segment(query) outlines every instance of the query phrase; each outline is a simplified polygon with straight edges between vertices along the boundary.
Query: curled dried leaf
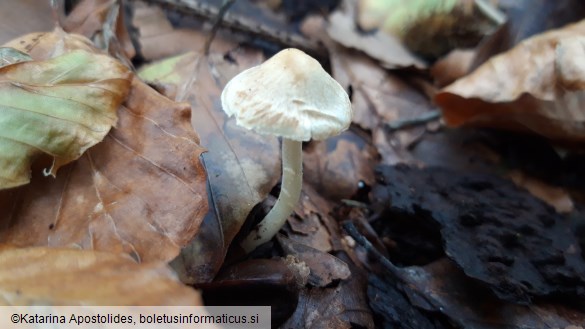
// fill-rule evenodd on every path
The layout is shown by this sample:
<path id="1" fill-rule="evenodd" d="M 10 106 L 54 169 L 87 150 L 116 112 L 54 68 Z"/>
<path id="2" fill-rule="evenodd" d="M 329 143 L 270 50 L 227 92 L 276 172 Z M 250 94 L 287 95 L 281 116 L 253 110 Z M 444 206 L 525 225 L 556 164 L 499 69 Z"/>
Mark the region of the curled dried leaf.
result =
<path id="1" fill-rule="evenodd" d="M 451 126 L 472 125 L 490 126 L 534 132 L 552 139 L 574 141 L 585 141 L 585 69 L 582 64 L 585 53 L 585 21 L 561 29 L 548 32 L 524 41 L 511 50 L 495 57 L 482 65 L 471 74 L 448 86 L 436 96 L 435 101 L 442 108 L 445 121 Z"/>

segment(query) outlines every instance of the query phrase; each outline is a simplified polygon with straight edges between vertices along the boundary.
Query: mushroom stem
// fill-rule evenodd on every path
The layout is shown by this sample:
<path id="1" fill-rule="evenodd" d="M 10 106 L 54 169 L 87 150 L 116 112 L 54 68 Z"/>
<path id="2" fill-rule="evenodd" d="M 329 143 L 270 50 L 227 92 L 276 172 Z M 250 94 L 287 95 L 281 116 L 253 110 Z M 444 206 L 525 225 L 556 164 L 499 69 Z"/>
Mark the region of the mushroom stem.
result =
<path id="1" fill-rule="evenodd" d="M 252 251 L 258 246 L 270 240 L 278 232 L 292 212 L 300 197 L 302 184 L 302 142 L 289 139 L 283 138 L 282 147 L 282 181 L 280 194 L 274 206 L 265 217 L 249 235 L 242 241 L 241 246 L 247 254 Z"/>

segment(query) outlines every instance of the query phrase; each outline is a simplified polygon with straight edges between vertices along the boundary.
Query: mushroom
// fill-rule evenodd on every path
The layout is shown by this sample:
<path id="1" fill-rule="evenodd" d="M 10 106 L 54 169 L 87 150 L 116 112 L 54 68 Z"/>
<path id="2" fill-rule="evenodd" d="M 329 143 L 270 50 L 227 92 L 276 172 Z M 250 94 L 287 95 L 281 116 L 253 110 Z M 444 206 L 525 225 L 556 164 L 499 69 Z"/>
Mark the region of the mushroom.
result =
<path id="1" fill-rule="evenodd" d="M 240 244 L 247 254 L 261 244 L 267 242 L 278 232 L 292 212 L 300 197 L 302 182 L 302 142 L 312 139 L 321 140 L 337 135 L 348 128 L 351 122 L 352 112 L 351 102 L 345 90 L 322 67 L 318 61 L 298 49 L 290 48 L 282 51 L 260 65 L 246 70 L 234 77 L 225 87 L 221 95 L 221 101 L 223 109 L 229 117 L 235 116 L 237 125 L 250 129 L 262 134 L 270 134 L 282 137 L 282 182 L 279 196 L 274 206 L 260 223 Z"/>

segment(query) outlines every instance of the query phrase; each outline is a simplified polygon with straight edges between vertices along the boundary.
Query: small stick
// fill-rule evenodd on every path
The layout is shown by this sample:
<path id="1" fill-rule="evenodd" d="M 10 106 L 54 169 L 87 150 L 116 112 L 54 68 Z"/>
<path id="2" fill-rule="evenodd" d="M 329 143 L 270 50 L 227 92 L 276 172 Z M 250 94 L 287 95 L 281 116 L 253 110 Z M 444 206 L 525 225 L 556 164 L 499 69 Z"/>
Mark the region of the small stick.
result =
<path id="1" fill-rule="evenodd" d="M 441 115 L 440 111 L 434 110 L 436 111 L 431 111 L 423 114 L 416 118 L 404 119 L 397 120 L 386 124 L 390 132 L 391 132 L 407 128 L 424 124 L 439 119 Z"/>
<path id="2" fill-rule="evenodd" d="M 357 229 L 353 222 L 347 221 L 342 225 L 345 230 L 358 244 L 364 248 L 369 255 L 373 256 L 375 260 L 379 262 L 385 269 L 393 275 L 395 280 L 402 282 L 401 277 L 400 269 L 393 264 L 380 252 L 372 245 L 370 241 L 365 238 Z"/>
<path id="3" fill-rule="evenodd" d="M 221 25 L 223 18 L 229 9 L 235 2 L 237 0 L 223 0 L 222 4 L 219 11 L 214 20 L 212 28 L 204 46 L 204 56 L 208 56 L 211 44 L 217 32 Z"/>

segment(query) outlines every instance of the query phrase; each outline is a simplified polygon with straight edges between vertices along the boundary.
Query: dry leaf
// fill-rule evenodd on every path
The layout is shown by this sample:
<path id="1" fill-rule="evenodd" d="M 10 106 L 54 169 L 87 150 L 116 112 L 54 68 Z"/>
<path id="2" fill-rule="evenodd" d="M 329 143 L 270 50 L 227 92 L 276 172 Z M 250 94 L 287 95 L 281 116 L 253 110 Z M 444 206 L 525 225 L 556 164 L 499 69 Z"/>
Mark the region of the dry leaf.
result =
<path id="1" fill-rule="evenodd" d="M 361 50 L 373 58 L 381 62 L 384 67 L 389 69 L 409 67 L 413 66 L 417 68 L 422 69 L 426 67 L 425 63 L 410 52 L 395 36 L 378 31 L 366 34 L 358 32 L 353 21 L 353 14 L 349 12 L 344 13 L 340 11 L 336 11 L 329 16 L 329 25 L 327 28 L 327 32 L 332 39 L 346 47 Z"/>
<path id="2" fill-rule="evenodd" d="M 452 126 L 460 126 L 465 124 L 509 128 L 536 133 L 552 139 L 574 141 L 585 141 L 585 124 L 585 69 L 583 65 L 585 38 L 585 21 L 562 29 L 551 31 L 525 40 L 511 50 L 489 60 L 472 73 L 449 86 L 436 96 L 436 103 L 442 107 L 445 121 Z"/>
<path id="3" fill-rule="evenodd" d="M 174 97 L 177 93 L 186 95 L 185 99 L 192 104 L 193 112 L 192 123 L 200 135 L 202 143 L 209 150 L 203 157 L 208 174 L 210 196 L 215 214 L 209 214 L 204 223 L 205 236 L 199 235 L 190 248 L 190 255 L 183 253 L 182 258 L 177 265 L 186 268 L 185 282 L 198 282 L 211 280 L 221 265 L 230 243 L 240 229 L 254 205 L 262 201 L 274 186 L 280 177 L 280 163 L 279 144 L 276 137 L 260 135 L 237 126 L 234 120 L 228 120 L 221 107 L 219 99 L 222 88 L 229 79 L 245 69 L 259 64 L 263 58 L 260 52 L 243 49 L 239 52 L 229 53 L 234 62 L 227 62 L 222 55 L 215 53 L 207 57 L 192 53 L 162 61 L 141 71 L 140 75 L 165 87 L 164 89 Z M 192 87 L 184 90 L 190 79 L 194 79 Z"/>
<path id="4" fill-rule="evenodd" d="M 202 58 L 193 91 L 188 96 L 195 110 L 193 121 L 193 125 L 201 135 L 202 143 L 211 150 L 203 156 L 209 176 L 210 188 L 220 220 L 226 250 L 246 219 L 253 206 L 263 200 L 274 186 L 280 177 L 280 149 L 277 137 L 260 135 L 237 126 L 234 120 L 228 120 L 221 107 L 219 99 L 222 88 L 229 79 L 241 71 L 258 64 L 262 59 L 258 51 L 247 51 L 236 56 L 234 65 L 227 63 L 222 56 L 216 56 L 209 59 Z"/>
<path id="5" fill-rule="evenodd" d="M 342 249 L 339 244 L 337 223 L 330 215 L 334 206 L 332 202 L 325 199 L 313 188 L 310 180 L 305 176 L 304 178 L 301 197 L 299 203 L 294 207 L 294 212 L 288 219 L 288 224 L 281 229 L 296 243 L 300 243 L 323 252 L 329 252 Z"/>
<path id="6" fill-rule="evenodd" d="M 5 47 L 10 47 L 28 54 L 35 60 L 45 60 L 62 55 L 74 50 L 84 50 L 91 53 L 99 53 L 90 40 L 80 35 L 66 33 L 61 28 L 57 27 L 52 32 L 39 32 L 27 34 L 19 37 L 8 42 L 3 45 Z"/>
<path id="7" fill-rule="evenodd" d="M 308 278 L 308 283 L 316 287 L 326 287 L 334 281 L 347 279 L 351 274 L 347 263 L 334 256 L 327 253 L 296 242 L 281 235 L 277 235 L 277 239 L 285 254 L 293 256 L 300 261 L 305 263 L 310 269 L 310 274 Z"/>
<path id="8" fill-rule="evenodd" d="M 439 56 L 457 47 L 468 47 L 475 46 L 483 36 L 490 33 L 505 18 L 493 8 L 487 11 L 476 5 L 475 1 L 463 0 L 427 0 L 413 1 L 391 0 L 360 0 L 358 8 L 358 22 L 363 29 L 368 30 L 379 28 L 386 33 L 396 36 L 411 50 L 426 56 L 432 57 Z"/>
<path id="9" fill-rule="evenodd" d="M 51 2 L 43 0 L 21 0 L 19 1 L 0 1 L 0 44 L 21 36 L 28 33 L 43 31 L 49 31 L 53 29 L 55 25 L 53 15 L 51 15 Z"/>
<path id="10" fill-rule="evenodd" d="M 0 68 L 8 65 L 17 63 L 21 62 L 32 61 L 32 58 L 27 54 L 13 48 L 5 47 L 0 47 Z"/>
<path id="11" fill-rule="evenodd" d="M 303 152 L 304 180 L 315 188 L 324 197 L 334 200 L 349 198 L 357 192 L 360 182 L 370 185 L 374 185 L 374 176 L 373 169 L 377 163 L 378 157 L 375 148 L 370 145 L 371 141 L 366 139 L 351 131 L 345 131 L 341 135 L 330 138 L 324 141 L 313 141 L 304 148 Z"/>
<path id="12" fill-rule="evenodd" d="M 141 55 L 144 59 L 149 60 L 166 59 L 171 56 L 175 56 L 190 51 L 200 51 L 205 43 L 208 35 L 205 31 L 182 28 L 174 28 L 161 7 L 156 5 L 150 5 L 139 2 L 133 2 L 135 11 L 133 17 L 132 24 L 138 31 L 138 41 Z M 221 38 L 215 38 L 212 44 L 212 50 L 224 52 L 233 47 L 232 43 L 227 42 Z"/>
<path id="13" fill-rule="evenodd" d="M 563 0 L 557 1 L 541 0 L 525 1 L 503 0 L 498 0 L 499 7 L 506 12 L 507 18 L 505 24 L 501 25 L 495 32 L 485 38 L 477 47 L 477 53 L 473 61 L 471 69 L 473 70 L 494 56 L 510 49 L 525 39 L 552 29 L 557 29 L 572 23 L 582 20 L 585 16 L 585 2 L 578 0 Z M 474 0 L 478 3 L 488 1 L 482 0 Z"/>
<path id="14" fill-rule="evenodd" d="M 83 35 L 93 40 L 103 48 L 107 48 L 111 54 L 123 56 L 130 60 L 136 53 L 125 24 L 124 19 L 124 8 L 122 2 L 115 0 L 83 0 L 75 6 L 73 10 L 66 18 L 63 23 L 63 29 L 68 32 Z"/>
<path id="15" fill-rule="evenodd" d="M 439 87 L 443 87 L 466 75 L 472 63 L 475 54 L 475 50 L 462 50 L 456 49 L 448 54 L 443 58 L 434 63 L 430 70 L 430 72 L 435 81 L 435 84 Z"/>
<path id="16" fill-rule="evenodd" d="M 151 306 L 156 305 L 201 306 L 202 302 L 198 293 L 190 287 L 183 285 L 167 265 L 161 262 L 156 262 L 137 264 L 128 256 L 109 253 L 83 250 L 71 250 L 41 247 L 17 248 L 0 245 L 0 305 L 109 305 Z"/>
<path id="17" fill-rule="evenodd" d="M 44 173 L 55 176 L 60 167 L 78 158 L 88 149 L 101 141 L 117 120 L 116 111 L 127 95 L 132 75 L 126 67 L 107 56 L 94 54 L 81 50 L 76 50 L 48 60 L 23 62 L 0 68 L 0 128 L 1 132 L 0 147 L 0 189 L 18 186 L 28 183 L 30 178 L 30 167 L 33 161 L 44 154 L 53 157 L 53 164 Z"/>
<path id="18" fill-rule="evenodd" d="M 552 186 L 532 177 L 529 176 L 520 171 L 514 170 L 508 173 L 508 175 L 515 184 L 524 188 L 530 192 L 533 195 L 555 208 L 556 211 L 560 213 L 571 213 L 574 209 L 574 205 L 570 195 L 565 189 L 558 187 Z"/>
<path id="19" fill-rule="evenodd" d="M 31 184 L 15 189 L 4 191 L 0 195 L 0 209 L 7 209 L 0 214 L 0 240 L 20 246 L 74 246 L 88 249 L 130 253 L 135 259 L 143 261 L 156 260 L 169 261 L 178 255 L 180 248 L 188 243 L 196 233 L 203 216 L 207 211 L 204 170 L 198 157 L 203 150 L 198 143 L 198 137 L 193 131 L 190 124 L 190 110 L 187 105 L 175 103 L 160 95 L 135 78 L 128 101 L 118 111 L 119 123 L 106 137 L 104 141 L 87 151 L 78 161 L 62 168 L 57 178 L 33 177 Z"/>
<path id="20" fill-rule="evenodd" d="M 412 141 L 417 139 L 420 134 L 424 133 L 424 128 L 418 127 L 396 132 L 391 135 L 386 133 L 386 124 L 397 120 L 415 118 L 433 109 L 427 98 L 395 75 L 382 68 L 377 62 L 362 54 L 350 49 L 345 49 L 338 45 L 322 32 L 324 23 L 323 18 L 313 17 L 306 20 L 301 28 L 305 34 L 322 41 L 329 49 L 333 77 L 347 90 L 351 90 L 352 98 L 352 105 L 354 112 L 353 123 L 372 133 L 373 137 L 373 143 L 385 163 L 407 162 L 411 160 L 406 148 Z"/>
<path id="21" fill-rule="evenodd" d="M 348 263 L 351 275 L 348 279 L 342 280 L 337 284 L 324 288 L 302 289 L 298 305 L 294 313 L 282 326 L 282 328 L 333 328 L 340 329 L 360 327 L 361 328 L 375 328 L 373 316 L 367 300 L 366 291 L 367 282 L 366 275 L 352 264 Z M 341 258 L 341 261 L 347 261 L 347 259 Z"/>

